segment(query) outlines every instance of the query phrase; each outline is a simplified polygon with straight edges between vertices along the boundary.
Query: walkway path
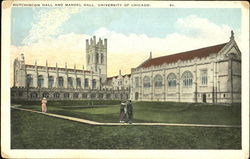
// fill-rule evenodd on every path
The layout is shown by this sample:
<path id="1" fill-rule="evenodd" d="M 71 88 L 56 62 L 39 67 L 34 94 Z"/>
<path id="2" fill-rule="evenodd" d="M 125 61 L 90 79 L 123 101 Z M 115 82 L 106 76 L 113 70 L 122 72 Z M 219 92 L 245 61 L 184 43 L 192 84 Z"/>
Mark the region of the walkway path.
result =
<path id="1" fill-rule="evenodd" d="M 38 111 L 27 109 L 21 108 L 14 106 L 11 107 L 11 108 L 20 110 L 32 112 L 54 117 L 69 120 L 84 123 L 92 125 L 106 125 L 110 126 L 121 125 L 125 126 L 134 125 L 140 125 L 157 126 L 177 126 L 194 127 L 229 127 L 227 128 L 232 127 L 230 128 L 234 127 L 239 128 L 242 126 L 238 125 L 218 125 L 200 124 L 184 124 L 166 123 L 134 123 L 130 124 L 126 123 L 102 123 L 89 120 L 78 118 L 62 115 L 55 114 L 49 113 L 45 113 Z"/>

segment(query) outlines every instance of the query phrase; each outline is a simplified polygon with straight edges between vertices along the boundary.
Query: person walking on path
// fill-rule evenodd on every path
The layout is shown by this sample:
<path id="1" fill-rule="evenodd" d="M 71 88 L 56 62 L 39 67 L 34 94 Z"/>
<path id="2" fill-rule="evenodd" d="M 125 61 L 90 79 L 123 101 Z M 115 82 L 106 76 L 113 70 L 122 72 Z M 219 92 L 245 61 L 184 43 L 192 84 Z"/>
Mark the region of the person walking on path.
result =
<path id="1" fill-rule="evenodd" d="M 120 111 L 120 122 L 124 122 L 125 120 L 125 114 L 126 116 L 125 112 L 126 108 L 126 103 L 125 102 L 121 102 Z"/>
<path id="2" fill-rule="evenodd" d="M 46 103 L 47 105 L 47 99 L 44 97 L 41 102 L 42 103 L 41 108 L 42 106 L 42 112 L 46 113 L 47 112 L 47 108 Z"/>
<path id="3" fill-rule="evenodd" d="M 133 116 L 133 110 L 132 101 L 130 100 L 128 100 L 127 105 L 127 109 L 128 121 L 131 125 L 132 122 Z"/>

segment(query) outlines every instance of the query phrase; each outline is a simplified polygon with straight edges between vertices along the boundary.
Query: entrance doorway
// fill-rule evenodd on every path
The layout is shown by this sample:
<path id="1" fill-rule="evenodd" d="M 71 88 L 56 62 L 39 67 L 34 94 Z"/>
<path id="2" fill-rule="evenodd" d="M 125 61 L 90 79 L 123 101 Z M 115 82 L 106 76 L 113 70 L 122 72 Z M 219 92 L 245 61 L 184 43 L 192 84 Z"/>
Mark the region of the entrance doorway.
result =
<path id="1" fill-rule="evenodd" d="M 137 91 L 135 94 L 135 100 L 138 100 L 139 94 Z"/>
<path id="2" fill-rule="evenodd" d="M 203 93 L 202 98 L 203 103 L 206 103 L 206 94 L 204 94 Z"/>

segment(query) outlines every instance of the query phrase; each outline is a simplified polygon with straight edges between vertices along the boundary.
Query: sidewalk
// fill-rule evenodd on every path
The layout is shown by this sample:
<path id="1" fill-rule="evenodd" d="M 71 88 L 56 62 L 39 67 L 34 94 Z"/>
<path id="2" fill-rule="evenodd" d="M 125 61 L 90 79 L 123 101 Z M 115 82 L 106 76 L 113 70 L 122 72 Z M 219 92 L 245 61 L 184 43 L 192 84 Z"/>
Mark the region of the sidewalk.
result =
<path id="1" fill-rule="evenodd" d="M 216 127 L 233 128 L 231 127 L 239 128 L 242 126 L 238 125 L 218 125 L 200 124 L 183 124 L 165 123 L 134 123 L 130 124 L 126 123 L 102 123 L 89 120 L 83 119 L 67 116 L 55 114 L 49 113 L 45 113 L 38 111 L 27 109 L 15 107 L 11 107 L 12 109 L 16 109 L 26 111 L 42 114 L 53 117 L 64 119 L 68 120 L 73 121 L 79 122 L 92 125 L 100 125 L 105 126 L 103 125 L 112 126 L 129 126 L 133 125 L 142 126 L 176 126 L 193 127 Z"/>

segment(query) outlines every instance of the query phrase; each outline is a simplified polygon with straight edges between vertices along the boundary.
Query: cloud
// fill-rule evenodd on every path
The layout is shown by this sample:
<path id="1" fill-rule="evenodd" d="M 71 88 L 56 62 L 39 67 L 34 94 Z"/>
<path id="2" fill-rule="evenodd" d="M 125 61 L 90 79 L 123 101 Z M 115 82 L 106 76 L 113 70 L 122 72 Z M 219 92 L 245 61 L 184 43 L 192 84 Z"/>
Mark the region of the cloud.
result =
<path id="1" fill-rule="evenodd" d="M 214 35 L 224 35 L 223 37 L 227 36 L 227 32 L 230 31 L 230 27 L 226 25 L 219 26 L 214 23 L 210 22 L 208 19 L 199 17 L 196 15 L 191 15 L 184 18 L 179 18 L 176 23 L 175 26 L 183 33 L 196 38 L 200 38 L 213 39 L 214 37 Z"/>
<path id="2" fill-rule="evenodd" d="M 55 9 L 48 11 L 41 10 L 38 15 L 38 22 L 33 24 L 28 36 L 24 39 L 22 43 L 28 45 L 32 43 L 37 42 L 42 39 L 46 39 L 52 36 L 58 35 L 62 32 L 61 27 L 63 23 L 69 19 L 72 14 L 75 14 L 80 12 L 80 9 L 78 8 L 65 8 L 61 9 L 57 8 L 59 9 Z"/>
<path id="3" fill-rule="evenodd" d="M 163 38 L 153 37 L 149 37 L 145 34 L 125 34 L 111 31 L 106 28 L 100 28 L 93 33 L 99 38 L 108 38 L 108 76 L 117 75 L 121 68 L 123 73 L 130 73 L 130 69 L 137 66 L 149 57 L 149 52 L 152 51 L 154 57 L 167 55 L 180 52 L 218 44 L 230 41 L 229 40 L 231 28 L 225 25 L 219 26 L 206 19 L 196 16 L 186 16 L 188 17 L 178 19 L 174 25 L 180 30 L 176 33 L 168 34 Z M 26 59 L 26 63 L 33 64 L 36 59 L 39 65 L 45 65 L 46 58 L 48 61 L 50 66 L 55 66 L 56 61 L 60 67 L 64 67 L 65 62 L 68 62 L 68 67 L 73 68 L 75 63 L 79 69 L 86 64 L 85 59 L 85 40 L 90 38 L 92 35 L 69 33 L 71 34 L 59 34 L 55 37 L 49 36 L 45 38 L 39 38 L 42 34 L 36 34 L 31 36 L 40 39 L 36 42 L 30 43 L 30 45 L 20 46 L 12 46 L 12 60 L 23 52 L 24 52 Z M 66 18 L 63 18 L 57 22 L 57 27 L 52 27 L 56 31 L 59 27 L 59 23 L 63 23 L 63 21 L 68 18 L 68 13 L 57 13 L 65 15 Z M 240 34 L 237 33 L 237 39 L 240 39 Z M 48 28 L 41 27 L 42 29 L 47 30 Z M 239 41 L 236 42 L 240 45 Z M 50 35 L 54 35 L 52 32 Z"/>

